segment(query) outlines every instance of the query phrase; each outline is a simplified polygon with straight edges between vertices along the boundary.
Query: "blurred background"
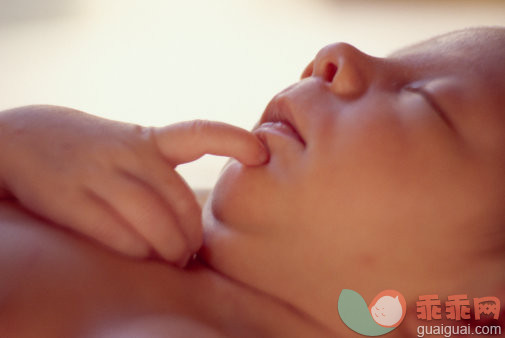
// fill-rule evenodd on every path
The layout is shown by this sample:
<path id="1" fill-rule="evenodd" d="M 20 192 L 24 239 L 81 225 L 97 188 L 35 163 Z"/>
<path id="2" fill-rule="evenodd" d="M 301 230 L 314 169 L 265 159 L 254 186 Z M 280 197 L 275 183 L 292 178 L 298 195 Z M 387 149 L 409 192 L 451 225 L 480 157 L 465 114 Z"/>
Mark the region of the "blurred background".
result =
<path id="1" fill-rule="evenodd" d="M 199 118 L 222 121 L 250 129 L 254 124 L 273 95 L 297 80 L 304 67 L 324 45 L 338 41 L 350 42 L 364 52 L 377 56 L 383 56 L 404 45 L 455 29 L 478 25 L 505 25 L 505 0 L 426 0 L 422 1 L 364 0 L 117 0 L 0 0 L 0 109 L 29 104 L 45 103 L 68 106 L 108 118 L 148 125 L 162 125 L 184 120 Z M 178 169 L 192 187 L 199 189 L 212 187 L 226 158 L 206 156 L 198 162 L 182 166 Z"/>

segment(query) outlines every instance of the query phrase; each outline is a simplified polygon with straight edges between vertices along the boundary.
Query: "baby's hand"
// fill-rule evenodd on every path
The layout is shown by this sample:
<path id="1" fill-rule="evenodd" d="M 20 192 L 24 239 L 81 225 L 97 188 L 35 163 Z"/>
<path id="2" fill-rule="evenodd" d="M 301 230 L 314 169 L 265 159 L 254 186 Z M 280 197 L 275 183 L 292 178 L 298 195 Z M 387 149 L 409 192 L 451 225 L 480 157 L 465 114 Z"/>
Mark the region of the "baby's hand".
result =
<path id="1" fill-rule="evenodd" d="M 190 256 L 199 249 L 202 243 L 201 211 L 191 190 L 174 169 L 179 164 L 192 161 L 207 153 L 233 157 L 247 165 L 259 165 L 266 161 L 266 151 L 256 137 L 242 129 L 221 123 L 204 121 L 190 121 L 159 128 L 148 128 L 107 120 L 66 108 L 50 106 L 29 106 L 0 113 L 0 192 L 5 191 L 30 210 L 56 223 L 82 233 L 122 253 L 136 257 L 147 257 L 153 252 L 170 262 L 184 266 Z"/>

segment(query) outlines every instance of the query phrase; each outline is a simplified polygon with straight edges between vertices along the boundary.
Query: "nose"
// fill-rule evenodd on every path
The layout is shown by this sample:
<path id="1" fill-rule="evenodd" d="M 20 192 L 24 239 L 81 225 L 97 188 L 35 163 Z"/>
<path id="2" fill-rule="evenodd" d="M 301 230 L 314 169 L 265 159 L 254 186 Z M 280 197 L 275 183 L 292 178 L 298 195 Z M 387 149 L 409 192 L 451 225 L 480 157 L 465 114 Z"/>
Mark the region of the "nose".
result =
<path id="1" fill-rule="evenodd" d="M 325 47 L 319 51 L 313 62 L 312 71 L 312 76 L 320 77 L 329 84 L 332 91 L 337 95 L 344 98 L 355 98 L 361 96 L 368 88 L 373 78 L 374 68 L 374 58 L 360 51 L 356 48 L 346 43 L 336 43 Z"/>

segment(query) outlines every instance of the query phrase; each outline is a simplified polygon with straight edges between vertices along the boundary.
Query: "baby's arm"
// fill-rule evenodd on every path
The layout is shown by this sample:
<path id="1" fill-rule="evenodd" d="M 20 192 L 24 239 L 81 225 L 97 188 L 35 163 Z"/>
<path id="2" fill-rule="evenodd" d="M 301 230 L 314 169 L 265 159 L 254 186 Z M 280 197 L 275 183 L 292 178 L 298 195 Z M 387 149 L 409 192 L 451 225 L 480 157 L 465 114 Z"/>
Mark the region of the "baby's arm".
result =
<path id="1" fill-rule="evenodd" d="M 4 196 L 10 196 L 34 213 L 84 234 L 118 251 L 136 257 L 146 257 L 153 251 L 166 260 L 183 265 L 191 254 L 201 247 L 202 237 L 200 209 L 193 194 L 185 182 L 174 170 L 176 165 L 194 160 L 206 153 L 211 153 L 236 157 L 244 163 L 253 165 L 261 163 L 264 150 L 256 138 L 244 130 L 223 124 L 200 121 L 183 123 L 160 128 L 148 128 L 104 119 L 67 108 L 51 106 L 28 106 L 0 113 L 0 189 Z"/>

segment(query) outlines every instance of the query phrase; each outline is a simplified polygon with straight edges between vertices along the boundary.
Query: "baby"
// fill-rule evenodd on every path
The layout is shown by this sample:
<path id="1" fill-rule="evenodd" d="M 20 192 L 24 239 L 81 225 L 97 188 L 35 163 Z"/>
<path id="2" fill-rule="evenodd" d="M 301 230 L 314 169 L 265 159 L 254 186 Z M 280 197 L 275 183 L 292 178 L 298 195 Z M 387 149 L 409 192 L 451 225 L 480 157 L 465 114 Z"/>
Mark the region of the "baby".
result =
<path id="1" fill-rule="evenodd" d="M 417 318 L 416 303 L 422 295 L 438 294 L 443 302 L 450 295 L 466 294 L 468 298 L 492 296 L 505 299 L 505 27 L 488 27 L 457 31 L 405 48 L 384 59 L 370 56 L 343 42 L 323 48 L 305 70 L 300 81 L 274 96 L 252 133 L 224 124 L 198 121 L 158 128 L 147 128 L 104 120 L 60 107 L 26 107 L 0 114 L 0 181 L 4 198 L 0 213 L 0 336 L 193 337 L 352 337 L 355 333 L 345 326 L 338 314 L 339 293 L 344 289 L 356 290 L 367 302 L 384 289 L 398 290 L 404 297 L 408 308 L 403 323 L 387 335 L 401 337 L 416 336 L 418 325 L 462 325 L 445 318 L 433 323 Z M 194 160 L 206 152 L 236 158 L 227 164 L 203 211 L 203 238 L 199 207 L 189 188 L 174 170 L 175 165 Z M 75 235 L 81 233 L 124 255 L 114 254 Z M 489 325 L 503 326 L 504 312 Z M 200 253 L 185 269 L 181 269 L 195 252 Z M 128 258 L 162 258 L 141 260 Z"/>

